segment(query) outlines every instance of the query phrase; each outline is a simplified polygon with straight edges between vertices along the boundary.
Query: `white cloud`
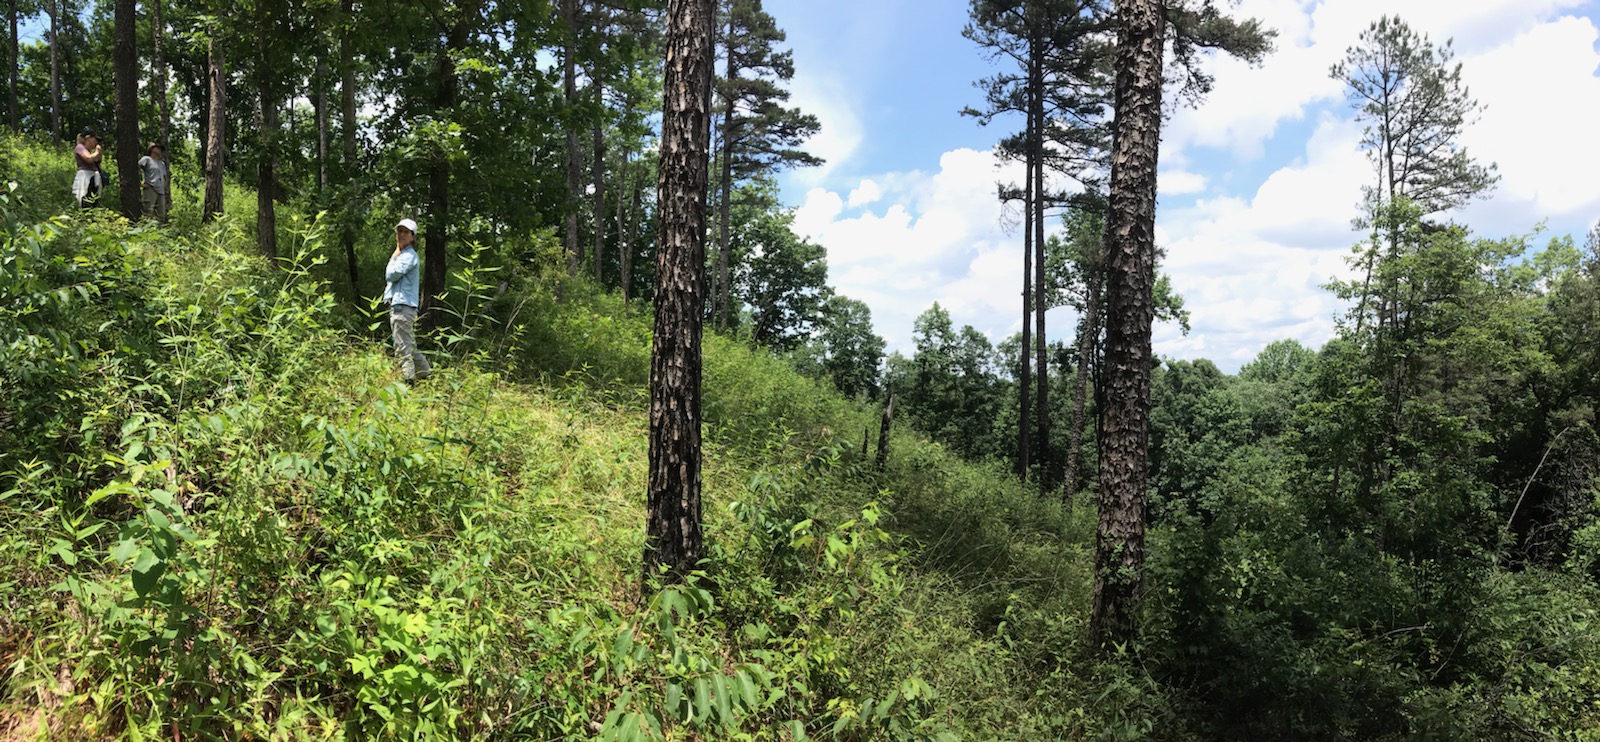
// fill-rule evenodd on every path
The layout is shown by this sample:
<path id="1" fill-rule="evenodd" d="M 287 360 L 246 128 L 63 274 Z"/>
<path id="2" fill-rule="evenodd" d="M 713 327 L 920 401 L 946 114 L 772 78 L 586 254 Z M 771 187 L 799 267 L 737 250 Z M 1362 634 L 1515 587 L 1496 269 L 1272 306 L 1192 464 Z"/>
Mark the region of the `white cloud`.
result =
<path id="1" fill-rule="evenodd" d="M 1591 132 L 1600 115 L 1600 33 L 1588 18 L 1557 17 L 1582 0 L 1460 0 L 1449 4 L 1369 0 L 1242 0 L 1237 13 L 1261 18 L 1280 31 L 1278 52 L 1257 69 L 1227 58 L 1210 60 L 1217 88 L 1199 109 L 1176 112 L 1163 133 L 1161 196 L 1186 196 L 1158 213 L 1157 240 L 1168 252 L 1163 266 L 1186 301 L 1194 331 L 1185 338 L 1172 326 L 1156 327 L 1155 350 L 1170 357 L 1209 357 L 1225 370 L 1235 370 L 1273 340 L 1292 337 L 1315 347 L 1330 338 L 1341 303 L 1322 287 L 1331 279 L 1353 276 L 1346 259 L 1359 236 L 1351 226 L 1363 186 L 1372 180 L 1372 167 L 1359 147 L 1361 128 L 1328 70 L 1374 19 L 1395 12 L 1437 41 L 1454 36 L 1468 87 L 1488 109 L 1462 140 L 1480 160 L 1497 162 L 1503 179 L 1493 198 L 1452 215 L 1486 236 L 1525 231 L 1545 216 L 1586 227 L 1600 211 L 1600 149 Z M 852 163 L 852 183 L 811 188 L 797 214 L 796 227 L 828 248 L 832 279 L 840 292 L 869 303 L 877 329 L 895 350 L 910 349 L 912 320 L 936 300 L 949 309 L 956 324 L 972 324 L 995 340 L 1020 330 L 1021 238 L 996 199 L 995 182 L 1018 180 L 1017 166 L 1004 171 L 990 152 L 956 148 L 941 155 L 937 169 L 874 173 Z M 1051 337 L 1069 338 L 1074 317 L 1064 309 L 1050 314 Z M 846 157 L 864 144 L 860 129 L 840 140 Z M 825 111 L 828 95 L 802 103 L 808 110 Z M 828 114 L 854 122 L 844 106 Z"/>
<path id="2" fill-rule="evenodd" d="M 865 182 L 850 195 L 848 202 L 856 206 L 869 182 L 877 192 L 874 204 L 858 216 L 842 217 L 847 198 L 822 188 L 813 188 L 796 212 L 796 229 L 828 248 L 831 279 L 838 292 L 866 302 L 872 309 L 875 326 L 895 350 L 909 351 L 913 319 L 936 301 L 951 311 L 957 324 L 971 324 L 999 336 L 1020 322 L 1020 300 L 1013 301 L 1020 291 L 1021 237 L 1005 233 L 995 182 L 1006 179 L 1021 179 L 1016 165 L 1001 165 L 992 153 L 961 149 L 942 154 L 937 172 L 889 173 Z"/>
<path id="3" fill-rule="evenodd" d="M 1463 74 L 1472 94 L 1487 105 L 1480 120 L 1466 131 L 1462 141 L 1479 161 L 1497 162 L 1502 179 L 1494 199 L 1514 201 L 1524 207 L 1527 223 L 1498 225 L 1504 229 L 1524 229 L 1542 217 L 1592 217 L 1600 206 L 1600 148 L 1594 145 L 1595 122 L 1600 120 L 1600 79 L 1595 76 L 1600 60 L 1594 46 L 1600 34 L 1589 20 L 1568 17 L 1529 29 L 1502 46 L 1463 61 Z"/>
<path id="4" fill-rule="evenodd" d="M 1162 170 L 1158 175 L 1159 188 L 1161 195 L 1188 195 L 1201 193 L 1206 190 L 1208 180 L 1205 175 L 1188 171 L 1174 169 L 1172 170 Z"/>
<path id="5" fill-rule="evenodd" d="M 1246 160 L 1262 157 L 1265 145 L 1283 122 L 1302 119 L 1313 105 L 1328 102 L 1344 102 L 1342 85 L 1329 77 L 1329 70 L 1358 39 L 1361 32 L 1382 15 L 1399 15 L 1414 29 L 1440 44 L 1451 38 L 1462 58 L 1497 47 L 1507 38 L 1535 27 L 1558 12 L 1583 5 L 1589 0 L 1453 0 L 1449 2 L 1394 2 L 1390 0 L 1245 0 L 1234 11 L 1234 16 L 1260 19 L 1265 27 L 1278 31 L 1275 52 L 1257 67 L 1219 53 L 1202 64 L 1215 79 L 1214 90 L 1198 108 L 1177 110 L 1164 137 L 1179 158 L 1189 146 L 1220 148 Z"/>
<path id="6" fill-rule="evenodd" d="M 821 166 L 795 169 L 793 176 L 797 181 L 810 185 L 820 184 L 834 171 L 850 163 L 864 140 L 864 130 L 859 117 L 836 79 L 813 76 L 798 76 L 792 81 L 790 105 L 817 117 L 821 129 L 802 146 L 806 151 L 825 160 Z"/>
<path id="7" fill-rule="evenodd" d="M 872 203 L 880 199 L 882 194 L 881 190 L 877 183 L 870 179 L 863 179 L 858 187 L 852 190 L 848 197 L 848 203 L 852 208 Z"/>

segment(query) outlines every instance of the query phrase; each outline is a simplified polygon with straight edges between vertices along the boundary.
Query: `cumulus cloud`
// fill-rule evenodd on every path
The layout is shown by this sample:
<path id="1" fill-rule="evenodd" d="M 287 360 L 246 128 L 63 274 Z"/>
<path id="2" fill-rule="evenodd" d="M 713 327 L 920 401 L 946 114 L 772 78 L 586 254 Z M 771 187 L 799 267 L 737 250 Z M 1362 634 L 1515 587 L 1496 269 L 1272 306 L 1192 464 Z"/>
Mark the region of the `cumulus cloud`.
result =
<path id="1" fill-rule="evenodd" d="M 1174 169 L 1172 170 L 1162 170 L 1158 175 L 1159 190 L 1162 195 L 1187 195 L 1205 192 L 1208 180 L 1205 175 L 1188 171 Z"/>
<path id="2" fill-rule="evenodd" d="M 1584 0 L 1459 0 L 1453 3 L 1393 3 L 1381 0 L 1242 0 L 1237 11 L 1279 30 L 1278 51 L 1258 68 L 1221 57 L 1206 62 L 1217 80 L 1213 94 L 1197 109 L 1175 111 L 1164 132 L 1157 240 L 1167 253 L 1163 266 L 1186 301 L 1194 330 L 1186 337 L 1170 326 L 1156 327 L 1155 350 L 1170 357 L 1207 357 L 1234 371 L 1273 340 L 1292 337 L 1315 347 L 1330 338 L 1341 303 L 1322 287 L 1333 279 L 1351 277 L 1350 246 L 1361 236 L 1351 227 L 1363 186 L 1373 181 L 1372 166 L 1360 149 L 1361 127 L 1328 70 L 1374 19 L 1398 11 L 1413 27 L 1440 42 L 1453 36 L 1466 83 L 1487 109 L 1462 140 L 1480 160 L 1497 162 L 1503 179 L 1494 196 L 1450 216 L 1489 236 L 1524 231 L 1543 218 L 1585 229 L 1600 212 L 1600 151 L 1590 131 L 1600 116 L 1600 33 L 1588 18 L 1561 15 Z M 956 324 L 970 324 L 997 340 L 1020 330 L 1022 239 L 1015 220 L 997 201 L 995 182 L 1020 180 L 1020 166 L 1003 164 L 989 151 L 953 148 L 927 169 L 877 173 L 856 166 L 848 183 L 814 180 L 796 214 L 796 228 L 828 248 L 832 280 L 841 292 L 869 303 L 878 330 L 894 349 L 909 350 L 913 319 L 936 300 L 949 309 Z M 1074 317 L 1065 309 L 1050 314 L 1051 337 L 1069 338 Z M 807 110 L 827 110 L 823 95 Z M 862 143 L 845 136 L 847 154 Z"/>
<path id="3" fill-rule="evenodd" d="M 861 145 L 865 135 L 860 118 L 836 79 L 814 76 L 798 76 L 792 81 L 790 104 L 802 111 L 816 116 L 820 124 L 820 131 L 805 142 L 804 150 L 824 160 L 822 166 L 798 169 L 792 173 L 796 179 L 807 184 L 821 184 L 834 171 L 849 164 Z"/>
<path id="4" fill-rule="evenodd" d="M 873 311 L 874 325 L 895 350 L 909 351 L 913 319 L 936 301 L 951 311 L 958 324 L 971 324 L 997 338 L 1020 324 L 1020 292 L 1021 235 L 1007 233 L 995 183 L 1004 180 L 1020 180 L 1020 167 L 1002 163 L 990 152 L 962 149 L 942 154 L 937 171 L 889 173 L 865 182 L 847 197 L 820 187 L 811 189 L 795 215 L 795 229 L 828 248 L 831 279 L 839 293 L 866 301 Z M 877 193 L 877 209 L 862 201 L 868 182 Z M 867 206 L 859 215 L 843 216 L 846 204 Z"/>
<path id="5" fill-rule="evenodd" d="M 851 191 L 848 198 L 848 202 L 851 207 L 856 207 L 872 203 L 881 198 L 881 190 L 877 183 L 870 179 L 863 179 L 858 187 Z"/>
<path id="6" fill-rule="evenodd" d="M 1600 147 L 1594 146 L 1594 122 L 1600 119 L 1600 79 L 1595 76 L 1600 60 L 1594 48 L 1600 34 L 1590 20 L 1567 17 L 1526 30 L 1504 45 L 1463 61 L 1463 75 L 1473 95 L 1488 105 L 1481 118 L 1464 133 L 1463 142 L 1478 160 L 1497 163 L 1503 180 L 1493 198 L 1513 201 L 1534 218 L 1592 217 L 1600 208 Z M 1496 225 L 1506 229 L 1525 228 L 1529 225 Z"/>
<path id="7" fill-rule="evenodd" d="M 1300 120 L 1317 104 L 1343 101 L 1343 88 L 1328 73 L 1372 22 L 1385 15 L 1399 15 L 1415 30 L 1431 37 L 1436 44 L 1451 40 L 1462 59 L 1494 49 L 1510 37 L 1536 27 L 1556 13 L 1583 5 L 1587 0 L 1457 0 L 1447 3 L 1406 3 L 1398 6 L 1388 0 L 1243 0 L 1234 12 L 1235 16 L 1262 20 L 1264 26 L 1277 31 L 1276 50 L 1263 64 L 1254 67 L 1225 55 L 1215 55 L 1202 64 L 1215 79 L 1215 88 L 1199 107 L 1176 110 L 1166 138 L 1176 151 L 1193 146 L 1221 148 L 1240 158 L 1253 159 L 1264 156 L 1266 143 L 1285 121 Z"/>

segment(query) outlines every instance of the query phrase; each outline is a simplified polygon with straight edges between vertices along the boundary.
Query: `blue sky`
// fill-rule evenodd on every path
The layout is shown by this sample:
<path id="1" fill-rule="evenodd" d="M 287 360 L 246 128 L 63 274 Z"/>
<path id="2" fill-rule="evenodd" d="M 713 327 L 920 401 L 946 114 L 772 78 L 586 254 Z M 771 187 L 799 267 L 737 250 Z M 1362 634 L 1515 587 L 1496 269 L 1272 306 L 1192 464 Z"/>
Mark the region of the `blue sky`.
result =
<path id="1" fill-rule="evenodd" d="M 1396 13 L 1437 41 L 1452 37 L 1470 90 L 1487 108 L 1463 141 L 1480 160 L 1497 162 L 1503 179 L 1492 198 L 1451 215 L 1485 237 L 1521 234 L 1544 222 L 1548 236 L 1584 233 L 1600 214 L 1600 147 L 1593 133 L 1600 114 L 1599 0 L 1457 0 L 1450 2 L 1355 0 L 1243 0 L 1235 11 L 1279 30 L 1278 51 L 1256 69 L 1226 58 L 1209 62 L 1218 84 L 1203 106 L 1177 111 L 1164 129 L 1158 239 L 1168 252 L 1165 267 L 1191 310 L 1193 330 L 1186 338 L 1174 327 L 1157 327 L 1156 352 L 1174 358 L 1208 358 L 1233 371 L 1271 341 L 1289 336 L 1316 347 L 1330 337 L 1339 303 L 1320 286 L 1348 272 L 1344 260 L 1358 236 L 1349 225 L 1369 168 L 1357 147 L 1361 130 L 1327 68 L 1380 13 Z M 935 301 L 997 342 L 1020 329 L 1021 239 L 993 198 L 996 181 L 1017 178 L 997 168 L 990 147 L 1015 121 L 984 128 L 957 112 L 980 101 L 972 83 L 995 69 L 960 32 L 968 12 L 965 1 L 766 0 L 765 7 L 788 33 L 797 66 L 793 101 L 821 118 L 824 129 L 810 144 L 829 164 L 782 177 L 784 199 L 797 209 L 797 228 L 828 248 L 832 283 L 844 294 L 866 301 L 891 349 L 910 351 L 912 320 Z M 1069 337 L 1075 318 L 1069 308 L 1050 311 L 1051 337 Z"/>

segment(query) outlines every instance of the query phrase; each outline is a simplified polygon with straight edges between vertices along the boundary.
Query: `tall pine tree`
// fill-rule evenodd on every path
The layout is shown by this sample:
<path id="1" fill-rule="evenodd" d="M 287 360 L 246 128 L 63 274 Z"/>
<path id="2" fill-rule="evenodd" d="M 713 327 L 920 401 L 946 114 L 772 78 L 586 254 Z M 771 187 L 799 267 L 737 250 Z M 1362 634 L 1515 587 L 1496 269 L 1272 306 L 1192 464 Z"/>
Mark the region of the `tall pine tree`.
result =
<path id="1" fill-rule="evenodd" d="M 721 120 L 718 132 L 719 191 L 718 208 L 718 245 L 713 289 L 714 313 L 717 326 L 727 328 L 732 310 L 730 253 L 731 203 L 738 183 L 787 167 L 820 165 L 823 161 L 798 147 L 821 127 L 816 117 L 784 105 L 790 96 L 785 86 L 794 76 L 792 52 L 777 48 L 787 38 L 771 16 L 762 9 L 761 0 L 729 0 L 721 21 L 720 47 L 725 71 L 715 84 Z"/>
<path id="2" fill-rule="evenodd" d="M 669 0 L 659 191 L 657 274 L 650 379 L 649 463 L 647 502 L 647 529 L 644 559 L 646 580 L 663 569 L 669 582 L 683 580 L 704 555 L 701 519 L 701 346 L 704 305 L 704 273 L 710 114 L 706 93 L 713 75 L 712 27 L 714 16 L 713 0 Z"/>

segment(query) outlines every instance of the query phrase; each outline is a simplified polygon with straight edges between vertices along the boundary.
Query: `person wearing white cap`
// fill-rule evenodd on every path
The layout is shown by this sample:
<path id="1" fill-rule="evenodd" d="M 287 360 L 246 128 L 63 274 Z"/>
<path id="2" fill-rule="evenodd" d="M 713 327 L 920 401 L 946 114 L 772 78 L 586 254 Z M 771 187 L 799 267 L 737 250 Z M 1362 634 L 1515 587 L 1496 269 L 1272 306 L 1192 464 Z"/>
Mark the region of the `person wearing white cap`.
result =
<path id="1" fill-rule="evenodd" d="M 396 226 L 396 247 L 386 267 L 387 284 L 382 298 L 390 307 L 390 319 L 396 353 L 401 363 L 403 378 L 408 382 L 427 378 L 432 372 L 426 357 L 415 347 L 415 325 L 419 300 L 419 284 L 420 260 L 415 249 L 416 223 L 410 219 L 401 219 Z"/>

